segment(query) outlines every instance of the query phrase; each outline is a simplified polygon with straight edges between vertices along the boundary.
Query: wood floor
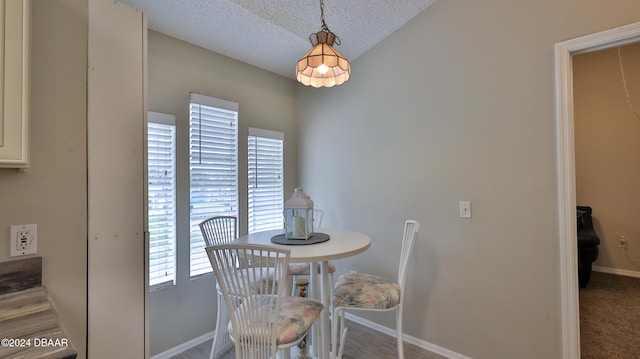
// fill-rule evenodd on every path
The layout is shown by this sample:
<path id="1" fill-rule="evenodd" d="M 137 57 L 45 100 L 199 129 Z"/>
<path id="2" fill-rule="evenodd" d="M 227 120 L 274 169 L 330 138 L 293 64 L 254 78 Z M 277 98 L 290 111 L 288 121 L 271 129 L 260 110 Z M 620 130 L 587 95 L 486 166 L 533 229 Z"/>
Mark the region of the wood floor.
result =
<path id="1" fill-rule="evenodd" d="M 349 333 L 345 344 L 344 359 L 397 359 L 396 338 L 378 332 L 350 321 L 346 324 L 349 328 Z M 174 359 L 209 359 L 210 349 L 213 341 L 208 341 L 171 358 Z M 404 349 L 406 359 L 446 359 L 446 357 L 439 355 L 405 342 Z M 235 359 L 235 354 L 233 350 L 229 350 L 221 359 Z M 297 358 L 297 355 L 293 349 L 291 358 Z"/>

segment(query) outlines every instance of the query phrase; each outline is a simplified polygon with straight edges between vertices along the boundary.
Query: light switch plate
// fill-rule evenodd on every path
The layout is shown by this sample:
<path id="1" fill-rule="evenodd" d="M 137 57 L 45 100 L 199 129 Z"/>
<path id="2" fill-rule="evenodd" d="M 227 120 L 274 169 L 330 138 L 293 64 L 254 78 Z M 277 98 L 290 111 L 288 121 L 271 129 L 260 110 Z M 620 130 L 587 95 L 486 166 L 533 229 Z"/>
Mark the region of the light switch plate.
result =
<path id="1" fill-rule="evenodd" d="M 10 226 L 10 250 L 9 252 L 11 257 L 33 254 L 37 253 L 37 224 L 29 224 L 27 225 L 14 225 Z"/>
<path id="2" fill-rule="evenodd" d="M 469 201 L 460 201 L 459 204 L 459 217 L 462 218 L 471 218 L 471 202 Z"/>

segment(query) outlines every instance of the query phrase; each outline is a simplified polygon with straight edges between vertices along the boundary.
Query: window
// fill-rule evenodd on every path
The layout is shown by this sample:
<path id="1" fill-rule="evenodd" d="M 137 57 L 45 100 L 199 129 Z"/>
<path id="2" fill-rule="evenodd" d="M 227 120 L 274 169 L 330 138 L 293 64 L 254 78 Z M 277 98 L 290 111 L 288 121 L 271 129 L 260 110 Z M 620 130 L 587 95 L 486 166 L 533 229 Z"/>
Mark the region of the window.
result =
<path id="1" fill-rule="evenodd" d="M 238 216 L 238 163 L 237 132 L 238 104 L 233 102 L 213 98 L 192 93 L 190 101 L 190 252 L 190 273 L 192 277 L 212 271 L 211 265 L 204 249 L 205 245 L 199 227 L 199 223 L 208 218 L 218 215 L 227 215 Z"/>
<path id="2" fill-rule="evenodd" d="M 248 140 L 248 229 L 250 233 L 283 227 L 283 144 L 284 134 L 279 132 L 250 128 Z"/>
<path id="3" fill-rule="evenodd" d="M 176 226 L 175 208 L 176 176 L 176 139 L 175 116 L 153 112 L 149 112 L 149 118 L 147 138 L 148 142 L 147 154 L 148 162 L 148 215 L 149 237 L 149 285 L 152 289 L 175 284 L 175 248 Z"/>

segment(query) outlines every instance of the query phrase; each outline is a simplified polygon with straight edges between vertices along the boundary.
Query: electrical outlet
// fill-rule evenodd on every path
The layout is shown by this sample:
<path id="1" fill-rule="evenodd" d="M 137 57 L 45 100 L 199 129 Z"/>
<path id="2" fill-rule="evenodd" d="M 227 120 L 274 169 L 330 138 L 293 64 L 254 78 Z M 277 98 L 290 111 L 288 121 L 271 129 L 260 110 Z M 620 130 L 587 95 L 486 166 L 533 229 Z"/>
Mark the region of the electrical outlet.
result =
<path id="1" fill-rule="evenodd" d="M 618 247 L 626 249 L 628 244 L 627 239 L 626 240 L 625 236 L 619 236 L 618 241 Z"/>
<path id="2" fill-rule="evenodd" d="M 10 226 L 10 256 L 19 256 L 32 254 L 36 254 L 37 250 L 37 224 L 30 224 L 28 225 L 14 225 Z"/>

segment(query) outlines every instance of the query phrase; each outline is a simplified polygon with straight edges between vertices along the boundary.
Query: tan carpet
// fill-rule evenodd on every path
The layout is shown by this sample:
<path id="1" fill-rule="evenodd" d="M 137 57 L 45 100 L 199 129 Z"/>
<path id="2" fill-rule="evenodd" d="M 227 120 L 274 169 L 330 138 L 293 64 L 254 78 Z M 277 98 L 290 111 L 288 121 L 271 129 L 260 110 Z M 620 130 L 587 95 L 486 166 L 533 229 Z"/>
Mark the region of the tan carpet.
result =
<path id="1" fill-rule="evenodd" d="M 629 277 L 597 272 L 593 272 L 587 288 L 580 288 L 580 323 L 581 359 L 635 359 L 640 358 L 640 278 Z"/>

